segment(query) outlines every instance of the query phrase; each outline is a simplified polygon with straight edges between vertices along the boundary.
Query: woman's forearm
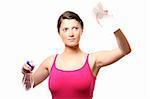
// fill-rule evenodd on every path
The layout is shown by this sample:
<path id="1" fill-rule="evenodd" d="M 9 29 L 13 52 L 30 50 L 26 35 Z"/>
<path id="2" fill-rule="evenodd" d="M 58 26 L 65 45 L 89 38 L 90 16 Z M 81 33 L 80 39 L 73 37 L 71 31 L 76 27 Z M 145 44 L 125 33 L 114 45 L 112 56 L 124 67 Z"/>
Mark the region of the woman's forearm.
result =
<path id="1" fill-rule="evenodd" d="M 126 55 L 131 52 L 131 49 L 129 44 L 125 36 L 121 30 L 122 29 L 119 29 L 114 32 L 117 42 L 118 46 L 118 47 L 124 55 Z"/>

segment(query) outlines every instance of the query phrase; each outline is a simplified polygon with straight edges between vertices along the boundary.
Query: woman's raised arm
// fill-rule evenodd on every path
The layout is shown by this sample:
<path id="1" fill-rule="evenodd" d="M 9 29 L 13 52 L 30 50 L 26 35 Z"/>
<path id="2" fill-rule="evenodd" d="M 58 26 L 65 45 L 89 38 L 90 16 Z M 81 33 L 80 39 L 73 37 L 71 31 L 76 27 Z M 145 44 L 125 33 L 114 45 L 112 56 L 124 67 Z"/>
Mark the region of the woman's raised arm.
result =
<path id="1" fill-rule="evenodd" d="M 119 29 L 115 31 L 114 34 L 116 38 L 118 47 L 114 49 L 107 51 L 99 51 L 92 54 L 93 58 L 94 56 L 96 66 L 103 67 L 101 66 L 106 66 L 115 62 L 124 56 L 130 53 L 131 51 L 130 45 L 129 44 L 126 38 L 123 33 L 123 32 Z"/>

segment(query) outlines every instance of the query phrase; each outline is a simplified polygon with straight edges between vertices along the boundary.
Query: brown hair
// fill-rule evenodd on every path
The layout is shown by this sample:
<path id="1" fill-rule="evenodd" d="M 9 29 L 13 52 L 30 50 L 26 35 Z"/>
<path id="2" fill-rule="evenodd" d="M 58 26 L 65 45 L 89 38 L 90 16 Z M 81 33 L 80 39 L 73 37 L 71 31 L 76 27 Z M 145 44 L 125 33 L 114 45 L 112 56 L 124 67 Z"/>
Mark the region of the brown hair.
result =
<path id="1" fill-rule="evenodd" d="M 81 19 L 78 14 L 75 13 L 71 11 L 64 11 L 66 12 L 62 13 L 58 20 L 57 25 L 58 34 L 60 31 L 59 32 L 60 26 L 61 24 L 63 19 L 74 19 L 80 23 L 82 30 L 84 26 L 84 25 L 83 21 Z"/>

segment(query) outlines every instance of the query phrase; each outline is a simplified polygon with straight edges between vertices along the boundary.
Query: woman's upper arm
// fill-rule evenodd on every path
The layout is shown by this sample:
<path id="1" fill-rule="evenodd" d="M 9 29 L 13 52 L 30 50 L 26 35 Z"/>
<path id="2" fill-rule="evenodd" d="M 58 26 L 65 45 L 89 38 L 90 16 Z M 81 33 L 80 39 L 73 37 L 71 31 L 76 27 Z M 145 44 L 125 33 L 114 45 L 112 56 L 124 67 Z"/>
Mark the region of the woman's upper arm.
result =
<path id="1" fill-rule="evenodd" d="M 93 56 L 95 60 L 95 65 L 99 67 L 101 67 L 109 65 L 115 62 L 124 56 L 124 55 L 120 49 L 117 48 L 109 51 L 100 51 L 93 53 Z"/>
<path id="2" fill-rule="evenodd" d="M 49 71 L 52 65 L 54 57 L 54 55 L 52 56 L 50 56 L 45 59 L 40 65 L 33 75 L 34 83 L 34 87 L 39 84 L 47 78 L 49 74 Z"/>

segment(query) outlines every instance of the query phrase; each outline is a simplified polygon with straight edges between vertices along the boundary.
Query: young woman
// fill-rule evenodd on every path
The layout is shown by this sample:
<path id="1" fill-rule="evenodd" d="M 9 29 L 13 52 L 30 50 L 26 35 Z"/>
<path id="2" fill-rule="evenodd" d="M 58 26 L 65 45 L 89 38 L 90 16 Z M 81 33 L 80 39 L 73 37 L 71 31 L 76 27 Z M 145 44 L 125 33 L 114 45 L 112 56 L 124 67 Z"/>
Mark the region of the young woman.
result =
<path id="1" fill-rule="evenodd" d="M 33 87 L 37 86 L 39 84 L 43 81 L 48 77 L 49 77 L 49 83 L 48 81 L 50 91 L 52 95 L 52 99 L 92 99 L 93 92 L 95 83 L 96 77 L 100 69 L 101 68 L 108 65 L 113 63 L 131 52 L 131 50 L 128 42 L 126 38 L 120 29 L 117 29 L 114 33 L 115 36 L 117 41 L 118 47 L 114 49 L 107 51 L 101 51 L 90 53 L 86 53 L 81 50 L 79 46 L 79 44 L 80 38 L 83 32 L 84 25 L 82 21 L 79 16 L 75 13 L 70 11 L 66 11 L 59 17 L 57 26 L 58 30 L 58 32 L 64 43 L 65 47 L 63 53 L 49 56 L 43 61 L 37 70 L 33 73 L 31 72 L 28 64 L 24 64 L 23 67 L 22 71 L 25 76 L 25 80 L 24 84 L 25 84 L 27 88 L 30 88 L 33 81 Z M 29 79 L 32 78 L 32 81 L 28 82 L 27 79 Z"/>

